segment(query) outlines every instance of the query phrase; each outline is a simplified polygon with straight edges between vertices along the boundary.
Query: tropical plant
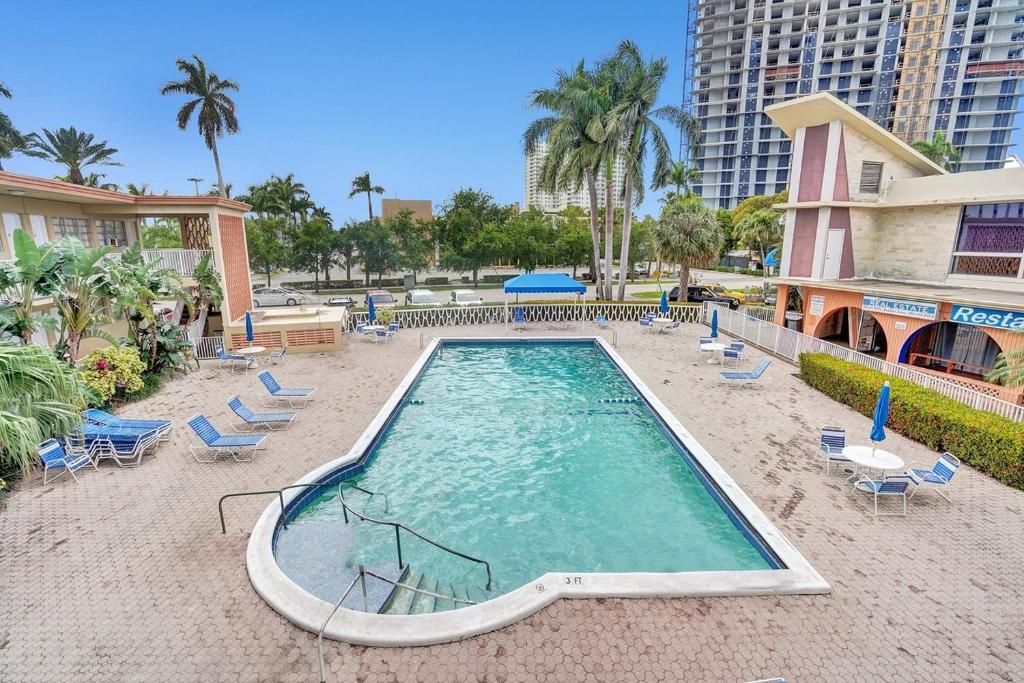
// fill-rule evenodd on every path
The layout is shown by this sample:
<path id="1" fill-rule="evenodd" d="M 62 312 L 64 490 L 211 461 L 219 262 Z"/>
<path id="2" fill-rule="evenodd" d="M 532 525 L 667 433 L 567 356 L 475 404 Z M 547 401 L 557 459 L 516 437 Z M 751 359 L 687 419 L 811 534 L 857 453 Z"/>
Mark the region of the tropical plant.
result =
<path id="1" fill-rule="evenodd" d="M 131 182 L 125 184 L 125 189 L 128 194 L 134 196 L 143 196 L 152 195 L 153 193 L 149 188 L 149 183 L 142 183 L 138 184 Z"/>
<path id="2" fill-rule="evenodd" d="M 25 153 L 28 146 L 28 138 L 16 129 L 8 115 L 0 110 L 0 171 L 3 171 L 2 160 L 10 158 L 16 153 Z M 0 97 L 8 99 L 12 97 L 11 91 L 4 83 L 0 83 Z"/>
<path id="3" fill-rule="evenodd" d="M 87 338 L 99 338 L 114 344 L 118 341 L 103 328 L 112 321 L 106 313 L 105 293 L 106 289 L 106 272 L 102 260 L 110 251 L 110 247 L 105 246 L 89 250 L 77 239 L 64 239 L 57 246 L 67 254 L 53 290 L 54 305 L 58 312 L 58 340 L 55 351 L 70 364 L 75 364 L 79 358 L 80 344 Z"/>
<path id="4" fill-rule="evenodd" d="M 44 159 L 63 165 L 67 168 L 67 182 L 84 186 L 88 180 L 82 170 L 93 165 L 118 166 L 122 165 L 111 158 L 119 151 L 107 145 L 107 140 L 96 142 L 94 134 L 78 131 L 75 127 L 60 128 L 55 131 L 43 129 L 41 135 L 33 133 L 28 136 L 28 147 L 25 153 L 31 156 Z M 95 186 L 99 186 L 100 175 L 90 174 L 89 179 Z"/>
<path id="5" fill-rule="evenodd" d="M 1024 385 L 1024 346 L 1016 349 L 1000 353 L 997 357 L 994 369 L 986 375 L 986 381 L 1002 384 L 1009 387 L 1015 387 Z"/>
<path id="6" fill-rule="evenodd" d="M 219 307 L 223 299 L 223 293 L 219 275 L 212 263 L 212 254 L 206 253 L 200 258 L 195 267 L 192 278 L 194 283 L 191 287 L 192 299 L 188 324 L 192 325 L 207 311 L 212 307 Z"/>
<path id="7" fill-rule="evenodd" d="M 171 249 L 182 248 L 183 244 L 178 218 L 156 218 L 153 224 L 140 227 L 140 236 L 142 247 L 146 249 Z"/>
<path id="8" fill-rule="evenodd" d="M 679 274 L 680 300 L 685 300 L 691 268 L 705 267 L 715 262 L 719 255 L 723 238 L 719 224 L 711 210 L 695 197 L 677 200 L 663 209 L 653 236 L 656 251 L 662 260 L 679 264 L 680 268 Z"/>
<path id="9" fill-rule="evenodd" d="M 731 212 L 731 219 L 734 225 L 738 225 L 747 215 L 760 210 L 770 209 L 776 204 L 785 203 L 788 199 L 788 190 L 784 190 L 773 195 L 756 195 L 748 198 L 739 203 Z"/>
<path id="10" fill-rule="evenodd" d="M 767 287 L 768 270 L 764 263 L 770 250 L 781 243 L 783 236 L 783 229 L 781 225 L 781 214 L 777 211 L 769 209 L 761 209 L 749 214 L 740 221 L 735 227 L 740 242 L 758 253 L 761 259 L 764 278 L 763 288 Z"/>
<path id="11" fill-rule="evenodd" d="M 40 330 L 51 330 L 56 328 L 56 320 L 52 315 L 32 311 L 37 295 L 44 296 L 51 293 L 56 281 L 57 274 L 63 265 L 66 255 L 55 243 L 37 245 L 28 233 L 19 228 L 13 235 L 15 261 L 0 264 L 0 298 L 12 303 L 0 308 L 0 335 L 17 337 L 26 345 L 31 343 L 33 334 Z"/>
<path id="12" fill-rule="evenodd" d="M 961 159 L 961 152 L 948 141 L 943 132 L 936 130 L 931 141 L 923 140 L 912 142 L 910 146 L 937 165 L 948 171 L 953 171 Z"/>
<path id="13" fill-rule="evenodd" d="M 230 199 L 232 198 L 233 184 L 231 183 L 226 183 L 224 187 L 224 197 Z M 216 186 L 212 186 L 210 190 L 207 192 L 207 196 L 214 196 L 212 197 L 220 196 L 220 189 Z"/>
<path id="14" fill-rule="evenodd" d="M 677 197 L 687 197 L 693 193 L 692 186 L 701 181 L 702 174 L 699 168 L 691 165 L 685 160 L 678 160 L 672 164 L 668 174 L 662 181 L 652 184 L 652 189 L 659 189 L 670 186 L 675 186 L 675 191 L 668 191 L 662 201 L 667 204 Z"/>
<path id="15" fill-rule="evenodd" d="M 309 193 L 304 184 L 296 180 L 293 172 L 283 177 L 273 175 L 266 181 L 249 187 L 248 194 L 239 196 L 238 200 L 251 205 L 258 217 L 281 216 L 294 223 L 305 221 L 316 206 L 311 199 Z"/>
<path id="16" fill-rule="evenodd" d="M 73 368 L 59 361 L 47 348 L 31 345 L 17 345 L 0 341 L 0 471 L 17 469 L 26 474 L 37 459 L 37 447 L 43 440 L 71 433 L 81 422 L 81 411 L 86 405 L 86 391 Z"/>
<path id="17" fill-rule="evenodd" d="M 362 174 L 357 176 L 352 180 L 351 189 L 348 198 L 350 199 L 359 194 L 365 193 L 367 196 L 369 220 L 373 221 L 372 200 L 372 194 L 383 194 L 385 188 L 379 185 L 373 185 L 368 171 Z"/>
<path id="18" fill-rule="evenodd" d="M 573 279 L 577 274 L 577 268 L 590 262 L 591 237 L 586 222 L 587 217 L 578 207 L 570 206 L 561 213 L 561 220 L 557 228 L 554 247 L 558 263 L 573 267 Z"/>
<path id="19" fill-rule="evenodd" d="M 141 358 L 136 347 L 112 345 L 94 350 L 82 359 L 79 372 L 83 381 L 105 404 L 118 394 L 122 396 L 139 391 L 144 385 L 142 374 L 148 367 Z"/>
<path id="20" fill-rule="evenodd" d="M 162 375 L 177 373 L 187 373 L 195 362 L 192 343 L 186 339 L 185 328 L 175 322 L 159 319 L 155 323 L 143 329 L 142 348 L 154 349 L 147 368 L 150 373 Z"/>
<path id="21" fill-rule="evenodd" d="M 231 80 L 221 78 L 215 73 L 208 70 L 206 64 L 195 54 L 191 61 L 183 58 L 176 59 L 176 67 L 186 77 L 181 80 L 168 82 L 160 88 L 161 95 L 183 94 L 191 98 L 177 112 L 177 125 L 180 130 L 185 131 L 193 114 L 198 109 L 196 117 L 198 129 L 206 145 L 213 155 L 217 176 L 217 186 L 221 197 L 227 198 L 227 190 L 223 177 L 216 140 L 226 133 L 235 134 L 240 130 L 236 114 L 236 106 L 228 93 L 239 90 L 238 84 Z"/>
<path id="22" fill-rule="evenodd" d="M 87 187 L 92 187 L 112 191 L 117 191 L 120 189 L 118 184 L 114 183 L 106 183 L 102 182 L 102 178 L 106 178 L 106 174 L 96 173 L 90 173 L 84 176 L 83 180 L 80 184 Z M 69 174 L 65 175 L 55 175 L 53 179 L 68 183 L 73 183 L 72 176 Z"/>

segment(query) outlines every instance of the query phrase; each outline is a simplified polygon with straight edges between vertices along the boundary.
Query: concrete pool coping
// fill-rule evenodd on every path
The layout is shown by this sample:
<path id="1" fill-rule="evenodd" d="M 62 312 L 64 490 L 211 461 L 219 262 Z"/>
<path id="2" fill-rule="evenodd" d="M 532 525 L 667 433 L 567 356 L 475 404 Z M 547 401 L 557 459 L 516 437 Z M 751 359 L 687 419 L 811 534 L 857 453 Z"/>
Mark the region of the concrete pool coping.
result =
<path id="1" fill-rule="evenodd" d="M 560 598 L 639 597 L 713 597 L 786 594 L 813 594 L 830 592 L 830 586 L 655 395 L 606 341 L 597 336 L 552 337 L 527 335 L 514 337 L 456 337 L 458 341 L 567 340 L 589 341 L 598 344 L 713 481 L 721 493 L 786 567 L 768 570 L 660 573 L 546 573 L 528 584 L 483 603 L 449 611 L 414 615 L 380 615 L 341 608 L 323 633 L 329 638 L 367 646 L 407 646 L 436 644 L 464 639 L 515 623 Z M 250 580 L 257 593 L 276 611 L 299 627 L 316 634 L 334 606 L 305 591 L 280 570 L 273 552 L 274 537 L 282 512 L 278 501 L 269 504 L 256 523 L 247 545 L 246 562 Z M 433 338 L 346 455 L 323 464 L 298 480 L 296 484 L 313 483 L 359 460 L 389 420 L 444 338 Z M 283 496 L 286 506 L 303 492 L 292 488 Z"/>

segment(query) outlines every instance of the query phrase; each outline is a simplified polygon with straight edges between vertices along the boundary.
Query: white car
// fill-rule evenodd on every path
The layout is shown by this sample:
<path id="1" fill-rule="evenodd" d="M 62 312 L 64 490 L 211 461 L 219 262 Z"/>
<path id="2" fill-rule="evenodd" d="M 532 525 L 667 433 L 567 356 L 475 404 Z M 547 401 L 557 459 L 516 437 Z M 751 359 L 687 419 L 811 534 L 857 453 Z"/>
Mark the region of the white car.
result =
<path id="1" fill-rule="evenodd" d="M 254 307 L 281 305 L 293 306 L 306 303 L 310 300 L 308 296 L 297 290 L 285 287 L 261 287 L 253 290 L 252 293 Z"/>
<path id="2" fill-rule="evenodd" d="M 435 306 L 439 306 L 441 302 L 435 293 L 427 289 L 414 289 L 408 291 L 405 296 L 405 305 L 421 307 Z"/>
<path id="3" fill-rule="evenodd" d="M 457 306 L 463 306 L 478 305 L 482 303 L 483 299 L 477 296 L 473 290 L 452 290 L 450 298 L 450 303 Z"/>

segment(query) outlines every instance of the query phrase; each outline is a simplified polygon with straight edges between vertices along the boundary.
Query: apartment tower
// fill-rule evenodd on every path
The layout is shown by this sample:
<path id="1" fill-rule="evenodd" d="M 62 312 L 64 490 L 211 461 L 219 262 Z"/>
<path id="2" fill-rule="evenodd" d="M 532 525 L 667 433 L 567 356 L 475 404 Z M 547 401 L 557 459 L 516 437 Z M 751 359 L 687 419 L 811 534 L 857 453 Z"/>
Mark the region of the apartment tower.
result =
<path id="1" fill-rule="evenodd" d="M 697 190 L 709 206 L 731 208 L 746 197 L 783 191 L 790 183 L 791 145 L 763 112 L 765 107 L 819 91 L 828 91 L 905 141 L 930 140 L 934 132 L 943 132 L 963 155 L 956 171 L 1000 168 L 1007 156 L 1015 115 L 1020 109 L 1021 81 L 1024 74 L 1024 1 L 1012 0 L 691 0 L 690 44 L 693 48 L 693 88 L 688 100 L 705 130 L 705 145 L 698 163 L 704 176 Z"/>
<path id="2" fill-rule="evenodd" d="M 547 143 L 540 140 L 532 154 L 526 154 L 525 168 L 524 206 L 528 208 L 538 208 L 547 213 L 557 213 L 572 205 L 589 211 L 589 197 L 585 184 L 575 191 L 565 189 L 552 193 L 538 187 L 543 165 L 547 152 Z M 613 189 L 613 207 L 621 209 L 624 205 L 621 195 L 624 179 L 624 162 L 617 160 L 613 167 L 612 185 Z M 602 177 L 596 182 L 599 208 L 605 206 L 605 184 Z"/>

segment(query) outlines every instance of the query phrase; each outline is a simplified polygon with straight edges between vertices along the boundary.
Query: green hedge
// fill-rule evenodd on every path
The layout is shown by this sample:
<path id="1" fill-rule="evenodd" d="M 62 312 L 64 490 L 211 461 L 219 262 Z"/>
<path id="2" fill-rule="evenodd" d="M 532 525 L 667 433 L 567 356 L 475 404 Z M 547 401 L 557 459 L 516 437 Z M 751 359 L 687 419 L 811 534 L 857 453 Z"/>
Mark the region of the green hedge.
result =
<path id="1" fill-rule="evenodd" d="M 424 280 L 426 285 L 449 285 L 449 277 L 428 277 Z"/>
<path id="2" fill-rule="evenodd" d="M 895 431 L 924 444 L 938 452 L 947 451 L 1010 486 L 1024 490 L 1024 425 L 993 414 L 975 409 L 911 382 L 891 377 L 861 365 L 818 353 L 806 353 L 800 355 L 800 376 L 808 385 L 870 417 L 873 413 L 879 391 L 883 383 L 888 379 L 891 388 L 889 426 Z"/>
<path id="3" fill-rule="evenodd" d="M 332 280 L 330 281 L 320 281 L 319 284 L 320 289 L 358 289 L 366 287 L 364 280 Z M 376 278 L 373 278 L 369 288 L 388 287 L 404 287 L 404 278 L 386 278 L 382 280 L 382 284 L 378 285 Z M 311 290 L 315 288 L 316 282 L 312 280 L 307 281 L 298 281 L 282 282 L 281 286 L 304 290 Z"/>
<path id="4" fill-rule="evenodd" d="M 490 283 L 494 284 L 503 283 L 508 280 L 518 277 L 518 274 L 485 274 L 479 280 L 485 283 Z"/>

